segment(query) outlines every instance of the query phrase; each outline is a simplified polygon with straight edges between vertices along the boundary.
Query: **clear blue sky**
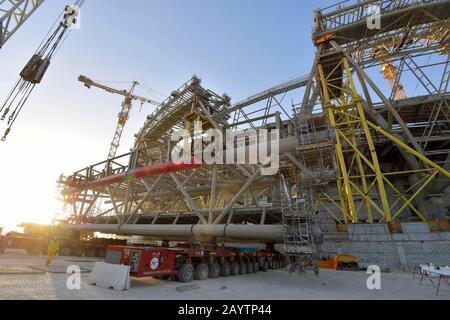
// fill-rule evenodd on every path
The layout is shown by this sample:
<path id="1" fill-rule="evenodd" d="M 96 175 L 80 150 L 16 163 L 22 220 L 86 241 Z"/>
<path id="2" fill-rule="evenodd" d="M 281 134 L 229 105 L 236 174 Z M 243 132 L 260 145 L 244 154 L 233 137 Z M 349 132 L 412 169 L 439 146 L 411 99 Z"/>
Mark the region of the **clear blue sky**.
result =
<path id="1" fill-rule="evenodd" d="M 80 73 L 97 80 L 139 81 L 156 91 L 150 91 L 144 87 L 137 90 L 139 94 L 155 99 L 163 99 L 156 92 L 167 94 L 196 74 L 201 77 L 205 86 L 221 94 L 225 92 L 237 101 L 266 88 L 305 73 L 310 69 L 314 52 L 311 39 L 314 9 L 329 5 L 330 1 L 224 0 L 87 0 L 82 10 L 82 29 L 73 32 L 53 61 L 41 85 L 37 87 L 7 141 L 0 146 L 0 225 L 9 229 L 18 223 L 26 221 L 49 222 L 51 217 L 59 208 L 54 199 L 56 194 L 55 181 L 61 173 L 68 173 L 106 158 L 121 103 L 121 98 L 96 89 L 89 90 L 76 80 Z M 58 0 L 47 0 L 0 51 L 0 101 L 4 99 L 22 68 L 35 50 L 67 2 Z M 136 105 L 128 123 L 119 152 L 126 152 L 133 142 L 133 137 L 154 107 L 146 105 L 141 113 Z M 112 86 L 128 88 L 129 84 L 117 83 Z M 0 129 L 3 133 L 5 123 L 0 123 Z"/>

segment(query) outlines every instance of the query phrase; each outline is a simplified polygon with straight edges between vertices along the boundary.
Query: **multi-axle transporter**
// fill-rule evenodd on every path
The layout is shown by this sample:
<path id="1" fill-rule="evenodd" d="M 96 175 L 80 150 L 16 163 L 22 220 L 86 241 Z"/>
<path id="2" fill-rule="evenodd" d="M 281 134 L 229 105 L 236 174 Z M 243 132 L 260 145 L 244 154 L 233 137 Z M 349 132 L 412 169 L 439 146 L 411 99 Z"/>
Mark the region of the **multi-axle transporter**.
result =
<path id="1" fill-rule="evenodd" d="M 130 266 L 130 276 L 139 278 L 143 277 L 166 278 L 175 278 L 181 282 L 191 282 L 193 279 L 198 280 L 205 280 L 211 278 L 234 276 L 241 274 L 254 273 L 271 269 L 278 269 L 286 266 L 286 260 L 284 256 L 275 250 L 246 250 L 229 247 L 221 247 L 217 246 L 208 248 L 202 248 L 184 244 L 180 244 L 173 248 L 155 247 L 109 246 L 107 252 L 106 263 L 119 264 Z"/>

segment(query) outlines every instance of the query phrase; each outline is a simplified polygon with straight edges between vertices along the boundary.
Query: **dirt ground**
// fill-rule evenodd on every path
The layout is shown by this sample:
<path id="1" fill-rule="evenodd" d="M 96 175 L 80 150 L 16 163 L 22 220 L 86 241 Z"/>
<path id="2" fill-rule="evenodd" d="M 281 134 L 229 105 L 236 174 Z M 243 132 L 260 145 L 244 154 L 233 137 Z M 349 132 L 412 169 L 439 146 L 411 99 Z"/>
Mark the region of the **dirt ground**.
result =
<path id="1" fill-rule="evenodd" d="M 398 300 L 421 299 L 439 299 L 450 300 L 450 286 L 443 281 L 438 297 L 435 293 L 435 289 L 430 281 L 426 279 L 420 286 L 418 277 L 410 273 L 394 272 L 381 274 L 381 290 L 369 290 L 366 283 L 369 275 L 362 271 L 338 271 L 322 269 L 318 278 L 311 270 L 301 274 L 295 273 L 291 274 L 283 269 L 224 278 L 212 279 L 204 281 L 194 281 L 188 285 L 173 281 L 165 281 L 149 278 L 131 280 L 131 289 L 126 291 L 116 291 L 88 285 L 87 280 L 89 273 L 97 259 L 68 257 L 56 257 L 49 269 L 44 266 L 45 257 L 28 255 L 20 251 L 9 251 L 4 255 L 0 256 L 0 299 L 61 299 L 65 300 L 78 299 L 98 300 L 105 299 L 148 299 L 152 300 L 189 299 L 254 300 L 274 299 L 278 300 L 301 299 L 389 299 Z M 80 290 L 69 290 L 66 285 L 68 277 L 66 270 L 69 265 L 78 265 L 82 271 L 82 284 Z"/>

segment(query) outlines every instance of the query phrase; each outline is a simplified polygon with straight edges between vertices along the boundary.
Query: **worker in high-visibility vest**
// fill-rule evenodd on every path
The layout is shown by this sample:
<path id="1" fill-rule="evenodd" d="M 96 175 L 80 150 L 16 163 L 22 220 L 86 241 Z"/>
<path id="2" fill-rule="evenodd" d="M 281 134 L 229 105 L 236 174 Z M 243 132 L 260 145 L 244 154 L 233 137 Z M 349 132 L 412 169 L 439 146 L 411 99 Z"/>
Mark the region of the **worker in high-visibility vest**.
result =
<path id="1" fill-rule="evenodd" d="M 49 266 L 54 256 L 57 254 L 58 248 L 57 238 L 56 237 L 50 241 L 47 249 L 47 253 L 46 266 Z"/>
<path id="2" fill-rule="evenodd" d="M 0 255 L 4 254 L 7 248 L 9 243 L 8 234 L 5 236 L 0 238 L 1 242 L 0 240 Z"/>

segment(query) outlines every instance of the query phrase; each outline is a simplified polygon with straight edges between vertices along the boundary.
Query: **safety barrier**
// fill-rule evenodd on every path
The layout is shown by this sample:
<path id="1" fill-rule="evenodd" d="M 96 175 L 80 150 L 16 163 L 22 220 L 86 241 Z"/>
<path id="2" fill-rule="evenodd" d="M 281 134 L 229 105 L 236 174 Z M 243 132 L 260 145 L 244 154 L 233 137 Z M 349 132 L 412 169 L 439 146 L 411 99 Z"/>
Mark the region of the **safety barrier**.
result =
<path id="1" fill-rule="evenodd" d="M 118 291 L 127 290 L 130 288 L 130 267 L 128 266 L 112 264 L 101 262 L 96 262 L 92 271 L 88 279 L 88 283 L 91 285 L 95 285 L 104 288 L 111 288 Z"/>

